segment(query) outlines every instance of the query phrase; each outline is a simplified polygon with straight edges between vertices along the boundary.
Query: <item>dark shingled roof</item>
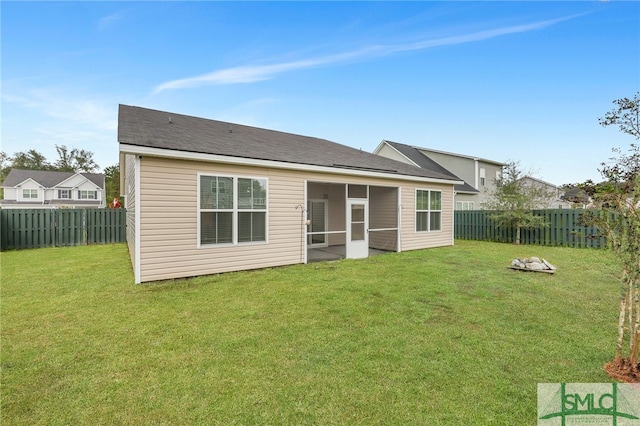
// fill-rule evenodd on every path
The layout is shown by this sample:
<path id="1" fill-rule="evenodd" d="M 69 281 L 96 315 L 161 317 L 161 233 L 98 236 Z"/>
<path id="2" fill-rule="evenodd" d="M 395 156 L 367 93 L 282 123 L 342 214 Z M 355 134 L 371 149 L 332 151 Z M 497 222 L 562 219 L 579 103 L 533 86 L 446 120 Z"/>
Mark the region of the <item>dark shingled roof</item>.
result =
<path id="1" fill-rule="evenodd" d="M 438 170 L 424 169 L 326 140 L 317 138 L 213 120 L 131 106 L 119 105 L 118 140 L 121 144 L 178 151 L 226 156 L 240 158 L 266 160 L 277 162 L 321 166 L 339 169 L 349 169 L 444 180 L 460 180 L 449 174 L 445 174 Z"/>
<path id="2" fill-rule="evenodd" d="M 11 169 L 9 173 L 1 185 L 4 187 L 14 187 L 19 184 L 30 178 L 46 188 L 52 188 L 76 174 L 75 172 L 49 171 L 37 170 Z M 78 173 L 99 187 L 104 189 L 104 174 L 88 173 Z"/>
<path id="3" fill-rule="evenodd" d="M 449 179 L 463 181 L 460 178 L 433 160 L 422 152 L 418 148 L 404 144 L 385 140 L 384 142 L 391 146 L 422 168 L 433 170 L 445 175 L 449 176 Z M 479 193 L 479 191 L 465 181 L 463 185 L 455 185 L 454 191 L 465 192 Z"/>

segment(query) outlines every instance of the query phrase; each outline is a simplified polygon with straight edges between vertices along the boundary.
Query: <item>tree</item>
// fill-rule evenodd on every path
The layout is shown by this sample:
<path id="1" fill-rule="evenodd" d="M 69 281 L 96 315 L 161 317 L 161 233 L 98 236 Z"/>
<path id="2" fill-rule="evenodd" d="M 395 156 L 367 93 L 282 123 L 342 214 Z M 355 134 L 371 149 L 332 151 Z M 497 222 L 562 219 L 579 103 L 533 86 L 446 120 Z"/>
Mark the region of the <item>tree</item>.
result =
<path id="1" fill-rule="evenodd" d="M 9 162 L 10 158 L 9 157 L 5 152 L 1 151 L 0 152 L 0 183 L 4 182 L 4 181 L 10 170 L 9 166 Z M 0 188 L 0 198 L 3 199 L 4 197 L 4 192 L 3 188 Z"/>
<path id="2" fill-rule="evenodd" d="M 496 180 L 496 189 L 491 195 L 488 202 L 484 203 L 484 208 L 495 211 L 490 216 L 501 226 L 509 226 L 516 229 L 515 244 L 520 244 L 521 229 L 541 227 L 547 227 L 548 223 L 541 217 L 534 214 L 533 210 L 546 202 L 555 195 L 542 186 L 530 184 L 526 179 L 531 173 L 525 174 L 521 169 L 519 162 L 509 160 L 504 167 L 500 178 Z"/>
<path id="3" fill-rule="evenodd" d="M 11 164 L 10 169 L 12 168 L 34 170 L 49 170 L 56 169 L 49 163 L 48 163 L 44 155 L 34 149 L 31 149 L 26 152 L 19 152 L 15 153 L 11 159 Z"/>
<path id="4" fill-rule="evenodd" d="M 621 263 L 620 307 L 618 325 L 618 335 L 614 360 L 604 367 L 613 378 L 629 381 L 640 381 L 640 363 L 638 363 L 640 330 L 640 146 L 632 143 L 629 150 L 625 153 L 618 148 L 612 150 L 618 156 L 610 159 L 610 163 L 603 163 L 599 171 L 606 180 L 594 193 L 594 199 L 602 209 L 601 213 L 590 212 L 585 218 L 586 222 L 596 226 L 607 239 L 609 245 Z M 599 118 L 599 123 L 604 127 L 615 125 L 622 131 L 640 141 L 640 104 L 638 92 L 632 100 L 625 98 L 614 101 L 617 108 L 607 113 L 604 118 Z M 629 343 L 628 351 L 624 349 L 624 342 L 628 337 Z"/>
<path id="5" fill-rule="evenodd" d="M 115 165 L 109 166 L 104 169 L 103 172 L 105 176 L 105 186 L 106 200 L 110 202 L 115 198 L 120 198 L 120 177 L 119 164 L 116 163 Z"/>
<path id="6" fill-rule="evenodd" d="M 73 148 L 70 150 L 64 145 L 55 145 L 56 150 L 59 157 L 54 166 L 55 169 L 61 171 L 82 172 L 86 172 L 90 173 L 95 172 L 98 168 L 98 166 L 93 159 L 93 153 L 82 149 Z"/>

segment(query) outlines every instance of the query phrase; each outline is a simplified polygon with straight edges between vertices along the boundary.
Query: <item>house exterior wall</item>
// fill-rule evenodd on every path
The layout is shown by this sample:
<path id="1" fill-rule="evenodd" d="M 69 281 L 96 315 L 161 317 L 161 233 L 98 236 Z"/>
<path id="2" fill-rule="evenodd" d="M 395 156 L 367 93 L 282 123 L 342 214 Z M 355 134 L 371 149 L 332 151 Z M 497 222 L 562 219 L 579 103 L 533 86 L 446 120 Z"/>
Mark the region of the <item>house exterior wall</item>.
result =
<path id="1" fill-rule="evenodd" d="M 481 186 L 480 177 L 478 174 L 478 187 L 477 188 L 480 192 L 477 198 L 477 209 L 484 209 L 483 204 L 487 202 L 492 196 L 496 188 L 496 173 L 501 172 L 502 168 L 501 166 L 481 161 L 478 161 L 478 173 L 483 169 L 485 170 L 485 184 Z"/>
<path id="2" fill-rule="evenodd" d="M 437 247 L 453 245 L 454 241 L 453 221 L 454 197 L 453 187 L 449 185 L 412 183 L 408 183 L 402 187 L 401 194 L 401 250 L 403 251 Z M 416 232 L 416 190 L 442 191 L 442 222 L 440 231 L 422 232 Z"/>
<path id="3" fill-rule="evenodd" d="M 425 150 L 420 150 L 427 156 L 478 190 L 478 183 L 477 174 L 478 172 L 476 168 L 474 159 L 457 156 L 449 155 L 442 153 Z"/>
<path id="4" fill-rule="evenodd" d="M 415 165 L 413 162 L 403 155 L 401 154 L 395 149 L 391 147 L 386 143 L 383 143 L 380 148 L 377 154 L 382 156 L 409 164 Z"/>
<path id="5" fill-rule="evenodd" d="M 496 172 L 502 171 L 502 166 L 481 160 L 425 150 L 422 150 L 425 154 L 460 178 L 464 180 L 478 190 L 479 194 L 468 195 L 458 194 L 455 201 L 474 201 L 475 209 L 482 209 L 484 204 L 490 198 L 496 187 L 495 181 L 496 177 Z M 484 168 L 484 185 L 481 180 L 481 172 Z"/>
<path id="6" fill-rule="evenodd" d="M 129 252 L 134 270 L 137 268 L 136 249 L 136 186 L 137 182 L 136 178 L 137 162 L 137 157 L 133 155 L 126 155 L 124 164 L 121 164 L 121 167 L 124 171 L 124 181 L 121 190 L 125 196 L 126 220 L 126 233 Z M 136 280 L 139 281 L 139 277 L 136 276 Z"/>
<path id="7" fill-rule="evenodd" d="M 11 200 L 16 200 L 17 198 L 17 189 L 15 188 L 6 187 L 5 189 L 4 187 L 4 199 Z"/>
<path id="8" fill-rule="evenodd" d="M 148 157 L 143 157 L 139 162 L 139 205 L 132 206 L 139 217 L 138 223 L 139 243 L 139 282 L 212 274 L 240 270 L 279 266 L 304 262 L 305 240 L 302 236 L 305 225 L 298 205 L 305 205 L 305 182 L 344 183 L 402 187 L 402 251 L 453 244 L 453 186 L 448 184 L 423 184 L 414 182 L 357 176 L 295 171 L 254 166 L 243 166 L 205 162 Z M 198 248 L 198 173 L 218 175 L 264 178 L 268 180 L 267 242 L 205 246 Z M 415 233 L 415 192 L 416 188 L 442 191 L 442 231 Z M 128 194 L 126 198 L 128 211 L 135 196 Z M 127 160 L 127 178 L 130 179 L 129 164 Z M 337 184 L 328 189 L 337 191 Z"/>
<path id="9" fill-rule="evenodd" d="M 39 203 L 43 203 L 45 199 L 45 191 L 36 181 L 28 180 L 25 182 L 16 189 L 17 200 L 18 202 Z M 37 192 L 37 198 L 23 198 L 23 189 L 36 190 Z"/>
<path id="10" fill-rule="evenodd" d="M 547 193 L 549 197 L 545 200 L 541 200 L 534 208 L 539 209 L 553 209 L 572 208 L 572 203 L 562 200 L 563 191 L 556 186 L 536 179 L 525 178 L 526 180 L 526 185 L 537 188 Z"/>

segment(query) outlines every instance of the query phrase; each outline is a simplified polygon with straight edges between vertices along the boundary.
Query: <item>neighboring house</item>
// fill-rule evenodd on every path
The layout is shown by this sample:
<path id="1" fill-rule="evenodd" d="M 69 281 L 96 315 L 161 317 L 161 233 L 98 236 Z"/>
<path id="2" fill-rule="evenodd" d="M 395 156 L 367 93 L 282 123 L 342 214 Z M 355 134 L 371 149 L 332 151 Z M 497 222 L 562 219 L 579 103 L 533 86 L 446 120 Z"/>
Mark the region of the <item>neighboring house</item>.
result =
<path id="1" fill-rule="evenodd" d="M 504 163 L 471 156 L 440 151 L 383 140 L 373 153 L 420 167 L 426 168 L 439 167 L 440 171 L 464 182 L 455 187 L 455 210 L 478 210 L 483 208 L 483 204 L 489 199 L 496 186 L 495 181 L 500 177 Z"/>
<path id="2" fill-rule="evenodd" d="M 122 190 L 127 211 L 127 237 L 136 283 L 310 262 L 319 254 L 332 252 L 346 258 L 361 258 L 379 250 L 396 252 L 453 245 L 453 188 L 462 182 L 448 174 L 413 166 L 322 139 L 131 106 L 120 105 L 118 133 Z"/>
<path id="3" fill-rule="evenodd" d="M 0 206 L 6 209 L 29 208 L 98 208 L 105 207 L 104 191 L 105 183 L 105 178 L 104 174 L 33 170 L 11 169 L 2 184 L 4 191 L 4 199 L 0 201 Z"/>
<path id="4" fill-rule="evenodd" d="M 548 197 L 544 200 L 540 200 L 534 208 L 539 209 L 555 209 L 572 208 L 574 204 L 564 199 L 565 192 L 562 188 L 550 183 L 531 176 L 526 176 L 522 178 L 527 186 L 534 186 L 539 189 L 548 194 Z"/>

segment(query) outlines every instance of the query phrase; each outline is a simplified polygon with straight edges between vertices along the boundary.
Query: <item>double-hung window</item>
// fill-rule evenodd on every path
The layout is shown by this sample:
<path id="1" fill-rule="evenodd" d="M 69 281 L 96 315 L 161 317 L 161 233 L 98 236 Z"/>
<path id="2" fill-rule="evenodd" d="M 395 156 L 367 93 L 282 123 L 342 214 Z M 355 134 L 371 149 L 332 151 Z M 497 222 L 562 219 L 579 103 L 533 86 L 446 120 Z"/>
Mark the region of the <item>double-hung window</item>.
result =
<path id="1" fill-rule="evenodd" d="M 58 192 L 58 198 L 61 199 L 71 199 L 71 190 L 67 189 L 59 189 Z"/>
<path id="2" fill-rule="evenodd" d="M 416 190 L 416 232 L 431 231 L 437 231 L 441 230 L 442 212 L 442 195 L 441 191 L 421 190 Z"/>
<path id="3" fill-rule="evenodd" d="M 78 193 L 78 199 L 83 200 L 93 200 L 97 199 L 97 191 L 79 190 Z"/>
<path id="4" fill-rule="evenodd" d="M 473 201 L 457 201 L 456 204 L 456 210 L 474 210 L 475 204 Z"/>
<path id="5" fill-rule="evenodd" d="M 38 197 L 38 190 L 36 189 L 23 189 L 23 194 L 22 194 L 24 199 L 37 199 Z"/>
<path id="6" fill-rule="evenodd" d="M 267 179 L 206 175 L 199 175 L 199 227 L 200 231 L 199 240 L 200 245 L 225 244 L 231 244 L 266 241 L 267 217 Z"/>

